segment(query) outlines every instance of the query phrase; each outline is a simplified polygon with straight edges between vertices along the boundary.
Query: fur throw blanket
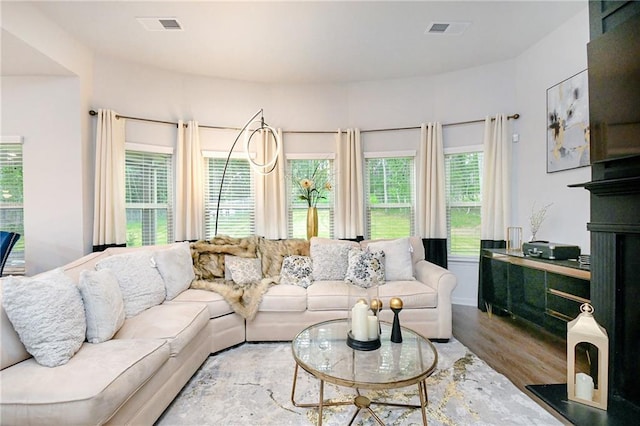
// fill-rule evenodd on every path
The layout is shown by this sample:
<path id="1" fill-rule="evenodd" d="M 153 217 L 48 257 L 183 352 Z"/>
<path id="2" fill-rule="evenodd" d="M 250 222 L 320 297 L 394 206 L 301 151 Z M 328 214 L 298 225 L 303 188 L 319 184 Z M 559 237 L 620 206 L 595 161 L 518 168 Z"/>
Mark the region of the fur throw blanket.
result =
<path id="1" fill-rule="evenodd" d="M 280 270 L 284 257 L 291 255 L 309 255 L 309 242 L 301 239 L 269 240 L 262 237 L 252 236 L 241 238 L 236 238 L 223 235 L 219 235 L 210 240 L 201 240 L 191 244 L 191 250 L 196 278 L 191 284 L 191 288 L 203 289 L 220 293 L 235 311 L 246 319 L 252 320 L 257 312 L 263 296 L 272 284 L 279 284 Z M 230 255 L 248 258 L 260 258 L 263 278 L 259 281 L 246 285 L 241 286 L 231 281 L 225 280 L 225 255 Z"/>

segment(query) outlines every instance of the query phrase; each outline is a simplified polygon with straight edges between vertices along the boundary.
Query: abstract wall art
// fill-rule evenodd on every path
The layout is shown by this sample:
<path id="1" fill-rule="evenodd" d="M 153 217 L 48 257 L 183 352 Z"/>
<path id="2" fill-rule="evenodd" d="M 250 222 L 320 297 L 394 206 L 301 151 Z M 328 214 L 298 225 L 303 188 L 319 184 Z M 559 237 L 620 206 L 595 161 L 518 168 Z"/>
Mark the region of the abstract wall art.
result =
<path id="1" fill-rule="evenodd" d="M 587 69 L 547 89 L 547 173 L 549 173 L 586 166 L 590 165 L 589 140 L 588 80 Z"/>

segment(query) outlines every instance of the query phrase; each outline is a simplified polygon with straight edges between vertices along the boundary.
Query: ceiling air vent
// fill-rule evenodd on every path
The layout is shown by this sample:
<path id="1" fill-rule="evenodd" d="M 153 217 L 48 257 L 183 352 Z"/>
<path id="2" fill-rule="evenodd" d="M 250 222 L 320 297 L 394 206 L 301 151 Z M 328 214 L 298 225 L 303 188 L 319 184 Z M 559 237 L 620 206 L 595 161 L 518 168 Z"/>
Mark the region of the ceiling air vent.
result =
<path id="1" fill-rule="evenodd" d="M 148 31 L 182 31 L 182 27 L 178 20 L 174 17 L 136 17 L 137 21 Z"/>
<path id="2" fill-rule="evenodd" d="M 431 22 L 425 31 L 425 34 L 433 34 L 460 35 L 470 26 L 471 22 Z"/>

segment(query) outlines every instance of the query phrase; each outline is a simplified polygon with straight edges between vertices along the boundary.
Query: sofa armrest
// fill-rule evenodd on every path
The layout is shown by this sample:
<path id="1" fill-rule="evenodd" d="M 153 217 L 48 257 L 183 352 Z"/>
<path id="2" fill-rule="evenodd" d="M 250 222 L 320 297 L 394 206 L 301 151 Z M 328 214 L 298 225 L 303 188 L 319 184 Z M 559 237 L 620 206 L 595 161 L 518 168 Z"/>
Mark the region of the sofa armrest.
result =
<path id="1" fill-rule="evenodd" d="M 452 335 L 452 302 L 451 295 L 457 284 L 457 278 L 453 273 L 442 267 L 424 260 L 420 260 L 415 265 L 415 272 L 417 280 L 434 289 L 437 293 L 437 310 L 438 314 L 437 327 L 437 331 L 434 335 L 428 337 L 442 340 L 448 340 Z"/>
<path id="2" fill-rule="evenodd" d="M 438 265 L 429 262 L 425 260 L 420 260 L 415 265 L 415 272 L 417 280 L 431 287 L 438 292 L 438 299 L 441 300 L 441 294 L 451 297 L 450 296 L 457 283 L 457 279 L 455 275 L 448 270 Z"/>

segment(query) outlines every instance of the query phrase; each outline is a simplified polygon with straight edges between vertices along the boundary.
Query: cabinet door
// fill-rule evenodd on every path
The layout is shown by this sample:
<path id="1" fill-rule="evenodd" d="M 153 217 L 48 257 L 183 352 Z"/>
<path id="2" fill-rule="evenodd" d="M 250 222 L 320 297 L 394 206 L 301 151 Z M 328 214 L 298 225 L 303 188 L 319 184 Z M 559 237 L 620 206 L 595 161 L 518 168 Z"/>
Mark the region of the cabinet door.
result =
<path id="1" fill-rule="evenodd" d="M 546 297 L 545 293 L 546 287 L 546 273 L 543 271 L 511 264 L 509 267 L 509 288 L 511 296 L 511 306 L 513 314 L 528 320 L 542 326 L 544 323 L 544 319 L 546 303 Z"/>
<path id="2" fill-rule="evenodd" d="M 483 264 L 483 289 L 485 301 L 493 305 L 494 309 L 496 308 L 508 311 L 510 310 L 508 287 L 508 264 L 504 262 L 488 258 L 485 258 Z"/>

